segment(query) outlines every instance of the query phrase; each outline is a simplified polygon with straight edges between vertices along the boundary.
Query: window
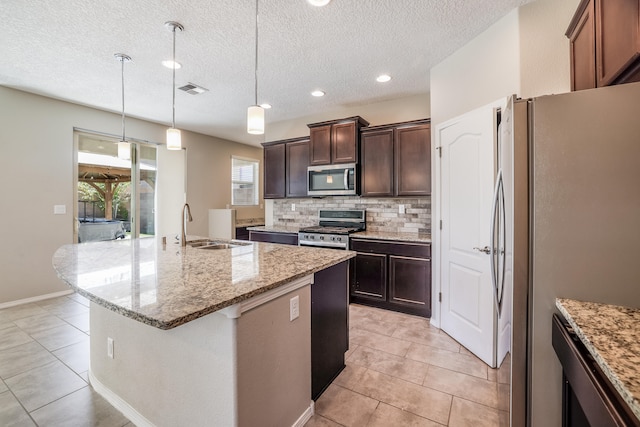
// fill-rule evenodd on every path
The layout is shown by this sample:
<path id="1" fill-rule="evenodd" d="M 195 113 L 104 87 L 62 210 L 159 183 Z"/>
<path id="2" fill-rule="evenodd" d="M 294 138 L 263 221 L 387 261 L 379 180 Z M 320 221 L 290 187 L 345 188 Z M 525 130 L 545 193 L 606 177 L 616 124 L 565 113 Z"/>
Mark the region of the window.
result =
<path id="1" fill-rule="evenodd" d="M 258 180 L 258 168 L 259 162 L 255 160 L 245 159 L 236 157 L 232 157 L 232 205 L 239 206 L 257 206 L 259 189 Z"/>

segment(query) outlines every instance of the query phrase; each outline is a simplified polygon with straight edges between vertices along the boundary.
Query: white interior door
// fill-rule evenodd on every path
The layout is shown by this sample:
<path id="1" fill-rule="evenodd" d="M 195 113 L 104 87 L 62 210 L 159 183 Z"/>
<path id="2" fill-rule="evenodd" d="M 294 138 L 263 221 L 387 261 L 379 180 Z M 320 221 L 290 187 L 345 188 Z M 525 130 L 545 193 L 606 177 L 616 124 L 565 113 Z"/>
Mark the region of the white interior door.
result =
<path id="1" fill-rule="evenodd" d="M 492 367 L 496 365 L 495 342 L 496 315 L 490 268 L 491 215 L 494 185 L 497 131 L 496 107 L 488 106 L 444 123 L 436 129 L 437 145 L 441 151 L 440 164 L 440 215 L 442 222 L 440 245 L 441 258 L 440 269 L 442 301 L 441 306 L 441 328 L 468 349 Z"/>

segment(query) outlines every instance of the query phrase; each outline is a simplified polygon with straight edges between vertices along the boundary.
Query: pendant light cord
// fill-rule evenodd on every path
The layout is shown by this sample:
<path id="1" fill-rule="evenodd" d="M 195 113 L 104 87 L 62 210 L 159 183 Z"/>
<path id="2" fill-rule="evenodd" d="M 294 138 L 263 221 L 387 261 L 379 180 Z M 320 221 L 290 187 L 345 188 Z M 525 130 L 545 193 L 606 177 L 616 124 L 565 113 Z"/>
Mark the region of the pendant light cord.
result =
<path id="1" fill-rule="evenodd" d="M 257 99 L 258 87 L 258 1 L 260 0 L 256 0 L 256 13 L 255 36 L 255 63 L 254 76 L 255 88 L 254 92 L 255 96 L 255 105 L 258 105 Z"/>
<path id="2" fill-rule="evenodd" d="M 174 26 L 172 30 L 173 34 L 173 53 L 172 51 L 173 59 L 173 68 L 172 66 L 173 72 L 172 103 L 172 128 L 176 129 L 175 128 L 175 74 L 176 66 L 175 55 L 176 33 L 176 27 Z"/>
<path id="3" fill-rule="evenodd" d="M 121 65 L 121 74 L 122 106 L 122 141 L 125 141 L 125 100 L 124 79 L 124 66 L 125 60 L 123 56 L 121 59 L 120 57 Z"/>

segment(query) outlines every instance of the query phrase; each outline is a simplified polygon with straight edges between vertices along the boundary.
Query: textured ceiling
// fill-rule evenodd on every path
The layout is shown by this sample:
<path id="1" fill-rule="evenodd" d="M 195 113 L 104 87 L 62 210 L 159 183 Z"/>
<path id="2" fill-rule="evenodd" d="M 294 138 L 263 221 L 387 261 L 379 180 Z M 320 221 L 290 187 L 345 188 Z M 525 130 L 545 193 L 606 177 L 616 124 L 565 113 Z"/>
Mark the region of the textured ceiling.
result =
<path id="1" fill-rule="evenodd" d="M 171 71 L 159 63 L 171 57 L 172 33 L 163 26 L 169 20 L 180 22 L 186 30 L 176 36 L 176 59 L 184 66 L 175 72 L 177 87 L 192 82 L 210 90 L 203 95 L 191 95 L 178 90 L 176 94 L 176 127 L 250 144 L 258 144 L 264 137 L 246 134 L 246 109 L 254 100 L 255 0 L 0 0 L 0 17 L 4 23 L 0 55 L 0 85 L 6 86 L 115 112 L 120 112 L 120 64 L 112 54 L 122 52 L 132 57 L 133 62 L 125 64 L 126 115 L 166 124 L 171 124 Z M 305 0 L 260 0 L 258 102 L 272 103 L 273 109 L 265 111 L 267 124 L 302 117 L 346 105 L 352 106 L 429 92 L 429 69 L 516 7 L 531 0 L 334 0 L 324 8 L 311 7 Z M 379 73 L 389 73 L 394 79 L 384 85 L 374 81 Z M 320 88 L 328 94 L 322 98 L 312 98 L 309 92 Z"/>

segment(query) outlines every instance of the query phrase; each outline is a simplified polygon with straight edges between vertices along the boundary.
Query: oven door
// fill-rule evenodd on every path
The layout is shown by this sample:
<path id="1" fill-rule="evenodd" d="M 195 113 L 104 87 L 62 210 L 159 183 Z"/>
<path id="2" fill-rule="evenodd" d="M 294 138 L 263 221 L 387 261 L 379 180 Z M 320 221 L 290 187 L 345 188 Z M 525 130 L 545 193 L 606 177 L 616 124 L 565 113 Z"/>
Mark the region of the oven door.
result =
<path id="1" fill-rule="evenodd" d="M 308 183 L 308 196 L 314 196 L 343 195 L 357 195 L 357 171 L 356 164 L 343 164 L 341 165 L 309 166 L 307 179 Z"/>

